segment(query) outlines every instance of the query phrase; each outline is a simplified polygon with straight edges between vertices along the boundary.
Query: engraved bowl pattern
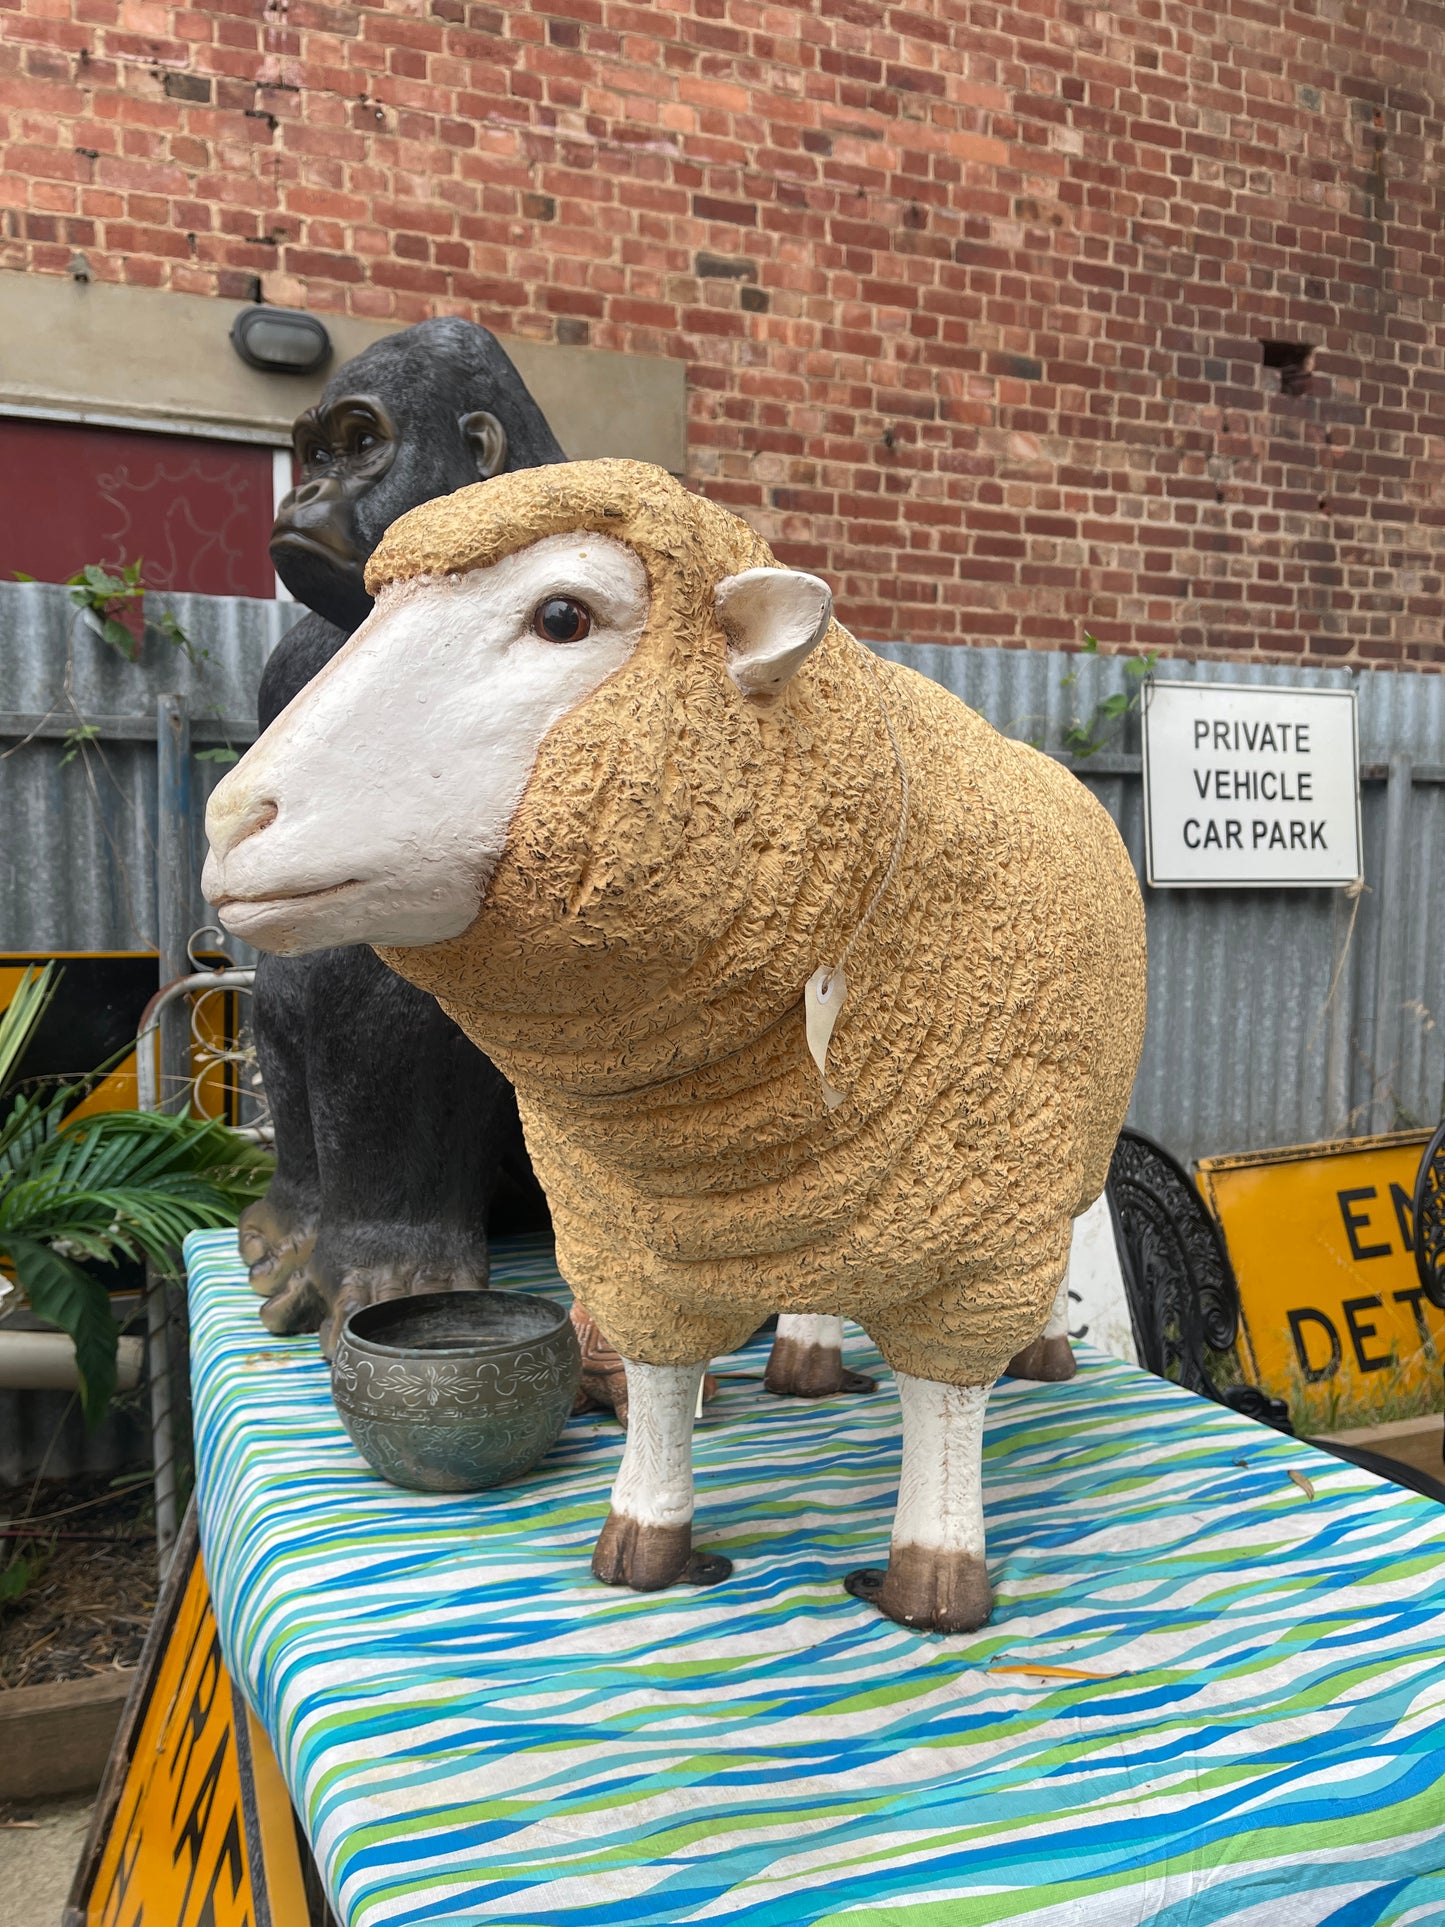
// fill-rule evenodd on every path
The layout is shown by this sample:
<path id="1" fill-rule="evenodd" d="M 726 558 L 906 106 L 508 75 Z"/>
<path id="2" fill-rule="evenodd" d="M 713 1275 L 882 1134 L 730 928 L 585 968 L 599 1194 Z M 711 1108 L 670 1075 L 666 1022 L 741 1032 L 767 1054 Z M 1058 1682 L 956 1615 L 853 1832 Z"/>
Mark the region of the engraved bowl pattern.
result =
<path id="1" fill-rule="evenodd" d="M 367 1306 L 348 1317 L 338 1340 L 332 1375 L 333 1397 L 342 1422 L 363 1456 L 383 1477 L 400 1486 L 429 1491 L 483 1490 L 523 1476 L 555 1443 L 573 1403 L 581 1375 L 580 1351 L 568 1314 L 549 1300 L 494 1290 L 421 1295 Z"/>

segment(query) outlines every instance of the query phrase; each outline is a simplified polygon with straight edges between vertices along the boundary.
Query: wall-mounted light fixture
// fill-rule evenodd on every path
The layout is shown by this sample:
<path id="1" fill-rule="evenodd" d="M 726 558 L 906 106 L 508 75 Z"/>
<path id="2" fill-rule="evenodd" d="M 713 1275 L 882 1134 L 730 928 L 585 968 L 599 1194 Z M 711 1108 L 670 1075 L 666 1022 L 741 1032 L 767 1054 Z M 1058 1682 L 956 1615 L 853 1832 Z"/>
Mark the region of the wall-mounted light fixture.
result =
<path id="1" fill-rule="evenodd" d="M 235 317 L 229 336 L 238 355 L 250 366 L 268 373 L 306 375 L 323 367 L 332 354 L 332 345 L 327 328 L 315 317 L 303 311 L 259 305 L 246 308 Z"/>

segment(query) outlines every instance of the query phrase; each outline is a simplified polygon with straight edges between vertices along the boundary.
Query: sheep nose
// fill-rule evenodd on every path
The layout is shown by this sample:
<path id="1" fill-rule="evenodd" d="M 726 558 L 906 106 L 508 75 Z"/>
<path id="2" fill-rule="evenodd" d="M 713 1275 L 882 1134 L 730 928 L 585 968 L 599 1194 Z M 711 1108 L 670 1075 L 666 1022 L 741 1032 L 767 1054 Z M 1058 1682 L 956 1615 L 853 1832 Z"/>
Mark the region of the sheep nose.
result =
<path id="1" fill-rule="evenodd" d="M 207 835 L 214 855 L 220 857 L 227 855 L 248 838 L 266 830 L 277 818 L 280 809 L 274 798 L 241 789 L 228 792 L 224 782 L 210 798 L 206 818 Z"/>

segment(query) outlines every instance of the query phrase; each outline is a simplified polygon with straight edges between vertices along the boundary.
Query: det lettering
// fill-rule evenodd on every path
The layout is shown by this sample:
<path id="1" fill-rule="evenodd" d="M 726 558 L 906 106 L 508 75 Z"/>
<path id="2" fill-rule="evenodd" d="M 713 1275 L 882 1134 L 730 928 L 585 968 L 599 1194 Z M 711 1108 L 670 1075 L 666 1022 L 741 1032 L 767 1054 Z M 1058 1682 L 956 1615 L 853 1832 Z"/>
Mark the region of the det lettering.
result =
<path id="1" fill-rule="evenodd" d="M 1327 851 L 1326 821 L 1308 818 L 1268 819 L 1189 817 L 1183 825 L 1183 839 L 1188 849 Z M 1233 802 L 1308 803 L 1314 801 L 1312 771 L 1276 767 L 1235 769 L 1219 766 L 1194 768 L 1191 773 L 1200 801 Z M 1192 726 L 1195 751 L 1206 750 L 1264 755 L 1309 755 L 1309 723 L 1228 721 L 1196 718 Z"/>
<path id="2" fill-rule="evenodd" d="M 1342 1363 L 1341 1335 L 1334 1320 L 1322 1310 L 1306 1306 L 1286 1312 L 1297 1360 L 1306 1382 L 1319 1383 L 1334 1376 Z M 1351 1254 L 1358 1263 L 1392 1256 L 1395 1248 L 1372 1220 L 1366 1204 L 1379 1197 L 1375 1185 L 1337 1191 L 1336 1196 Z M 1376 1293 L 1343 1300 L 1339 1308 L 1359 1370 L 1366 1373 L 1382 1370 L 1393 1362 L 1390 1353 L 1369 1349 L 1371 1340 L 1377 1340 L 1377 1325 L 1365 1320 L 1364 1313 L 1383 1308 L 1384 1299 Z M 1423 1349 L 1433 1354 L 1434 1342 L 1423 1309 L 1424 1290 L 1418 1285 L 1390 1293 L 1393 1303 L 1409 1305 Z M 1391 1182 L 1389 1192 L 1404 1252 L 1413 1253 L 1412 1199 L 1400 1184 Z"/>

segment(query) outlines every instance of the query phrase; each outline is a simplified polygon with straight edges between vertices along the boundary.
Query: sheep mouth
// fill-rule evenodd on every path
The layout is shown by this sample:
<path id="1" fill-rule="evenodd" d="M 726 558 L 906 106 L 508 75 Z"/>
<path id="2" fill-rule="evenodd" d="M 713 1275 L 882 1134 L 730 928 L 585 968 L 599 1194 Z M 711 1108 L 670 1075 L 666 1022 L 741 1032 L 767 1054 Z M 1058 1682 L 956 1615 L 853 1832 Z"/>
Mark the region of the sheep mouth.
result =
<path id="1" fill-rule="evenodd" d="M 258 912 L 269 908 L 319 902 L 362 886 L 365 879 L 355 878 L 310 890 L 285 893 L 276 892 L 255 896 L 227 895 L 214 900 L 213 905 L 218 911 L 231 910 Z"/>

